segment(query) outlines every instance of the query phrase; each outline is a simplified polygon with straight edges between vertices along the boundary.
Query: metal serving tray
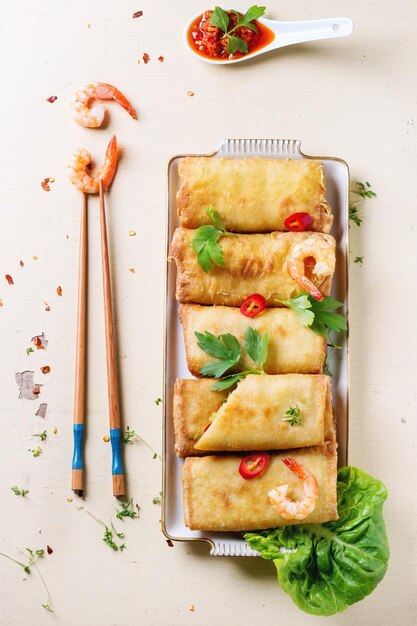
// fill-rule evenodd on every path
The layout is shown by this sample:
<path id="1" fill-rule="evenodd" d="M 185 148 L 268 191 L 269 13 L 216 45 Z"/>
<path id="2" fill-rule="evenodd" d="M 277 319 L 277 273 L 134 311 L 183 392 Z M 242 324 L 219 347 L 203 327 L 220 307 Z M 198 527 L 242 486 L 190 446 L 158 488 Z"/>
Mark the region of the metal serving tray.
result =
<path id="1" fill-rule="evenodd" d="M 174 440 L 174 429 L 172 417 L 173 386 L 176 378 L 192 378 L 187 368 L 182 328 L 178 316 L 178 306 L 175 296 L 176 267 L 174 263 L 167 263 L 166 280 L 165 336 L 164 355 L 163 487 L 162 530 L 167 538 L 177 541 L 203 541 L 211 545 L 210 554 L 217 556 L 258 556 L 257 552 L 249 547 L 239 533 L 218 533 L 189 530 L 184 524 L 181 476 L 182 459 L 176 458 Z M 227 139 L 222 142 L 213 153 L 197 156 L 241 158 L 245 156 L 255 156 L 265 158 L 317 159 L 323 162 L 327 189 L 326 196 L 333 210 L 334 221 L 331 233 L 337 240 L 337 259 L 332 291 L 332 295 L 345 303 L 343 313 L 347 316 L 348 302 L 348 257 L 349 253 L 348 238 L 349 233 L 348 214 L 349 172 L 345 160 L 333 157 L 316 157 L 305 155 L 301 150 L 301 142 L 296 140 L 260 139 Z M 339 466 L 347 465 L 348 429 L 348 397 L 349 393 L 348 338 L 345 337 L 342 350 L 333 351 L 330 360 L 330 368 L 333 373 L 332 386 L 333 405 L 337 416 L 338 458 Z M 166 230 L 167 238 L 167 250 L 175 229 L 179 224 L 176 208 L 176 194 L 179 188 L 178 161 L 188 155 L 177 155 L 171 159 L 168 165 L 168 205 Z"/>

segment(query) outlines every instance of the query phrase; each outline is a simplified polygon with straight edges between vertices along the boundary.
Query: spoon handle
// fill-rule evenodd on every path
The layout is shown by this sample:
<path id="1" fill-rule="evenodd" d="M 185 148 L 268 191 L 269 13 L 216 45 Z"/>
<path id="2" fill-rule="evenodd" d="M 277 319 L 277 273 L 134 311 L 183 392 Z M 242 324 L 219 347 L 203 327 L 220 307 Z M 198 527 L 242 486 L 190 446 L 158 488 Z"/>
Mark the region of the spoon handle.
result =
<path id="1" fill-rule="evenodd" d="M 276 34 L 277 35 L 276 42 L 278 47 L 305 42 L 326 39 L 330 39 L 347 36 L 351 34 L 353 30 L 353 23 L 351 19 L 343 17 L 341 18 L 334 18 L 305 21 L 281 22 Z"/>

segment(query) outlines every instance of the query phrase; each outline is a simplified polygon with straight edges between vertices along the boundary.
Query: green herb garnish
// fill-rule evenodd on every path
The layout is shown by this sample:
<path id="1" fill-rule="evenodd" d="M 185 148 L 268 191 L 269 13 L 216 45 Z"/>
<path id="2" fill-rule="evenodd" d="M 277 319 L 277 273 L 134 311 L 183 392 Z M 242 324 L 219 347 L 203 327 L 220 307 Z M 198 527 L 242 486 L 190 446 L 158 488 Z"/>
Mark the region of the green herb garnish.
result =
<path id="1" fill-rule="evenodd" d="M 16 486 L 11 487 L 12 492 L 13 491 L 15 495 L 25 497 L 29 492 L 30 491 L 23 488 L 20 488 L 15 485 Z"/>
<path id="2" fill-rule="evenodd" d="M 224 258 L 223 251 L 218 241 L 223 236 L 234 236 L 234 233 L 230 233 L 226 231 L 219 214 L 211 205 L 204 208 L 213 225 L 204 225 L 199 227 L 196 231 L 191 243 L 192 248 L 197 256 L 198 263 L 205 273 L 213 269 L 213 264 L 222 267 L 224 266 Z"/>
<path id="3" fill-rule="evenodd" d="M 162 399 L 161 398 L 157 398 L 155 401 L 155 403 L 158 407 L 162 402 Z"/>
<path id="4" fill-rule="evenodd" d="M 28 357 L 29 356 L 31 352 L 32 354 L 34 351 L 32 347 L 30 347 L 26 349 L 26 353 Z"/>
<path id="5" fill-rule="evenodd" d="M 33 457 L 37 457 L 41 455 L 42 453 L 42 448 L 38 446 L 39 447 L 30 450 L 33 456 Z"/>
<path id="6" fill-rule="evenodd" d="M 258 331 L 249 326 L 245 329 L 244 336 L 244 349 L 250 357 L 255 362 L 259 369 L 246 370 L 238 373 L 223 375 L 229 370 L 235 366 L 240 360 L 242 352 L 242 348 L 237 338 L 233 335 L 229 333 L 220 335 L 217 337 L 208 331 L 203 333 L 195 332 L 198 345 L 204 352 L 220 360 L 207 363 L 198 371 L 205 376 L 219 378 L 221 379 L 214 384 L 211 389 L 219 391 L 231 387 L 249 374 L 262 374 L 267 355 L 269 341 L 269 337 L 267 333 L 261 336 Z"/>
<path id="7" fill-rule="evenodd" d="M 317 334 L 329 339 L 329 331 L 339 332 L 347 329 L 345 318 L 340 314 L 333 311 L 333 309 L 337 309 L 343 306 L 343 303 L 336 300 L 330 297 L 326 297 L 320 302 L 316 300 L 310 295 L 305 292 L 289 300 L 276 301 L 292 309 L 299 319 L 303 326 L 309 327 Z"/>
<path id="8" fill-rule="evenodd" d="M 364 256 L 357 256 L 354 261 L 354 263 L 361 264 L 362 266 L 363 262 Z"/>
<path id="9" fill-rule="evenodd" d="M 124 443 L 127 444 L 132 443 L 133 441 L 136 437 L 136 433 L 134 430 L 130 430 L 129 426 L 128 425 L 124 434 L 123 439 Z"/>
<path id="10" fill-rule="evenodd" d="M 300 413 L 300 409 L 297 404 L 295 407 L 289 406 L 285 413 L 285 417 L 281 421 L 289 422 L 290 426 L 292 427 L 296 425 L 301 425 L 302 423 L 302 419 Z"/>
<path id="11" fill-rule="evenodd" d="M 120 509 L 116 513 L 116 518 L 123 521 L 123 518 L 128 517 L 132 519 L 138 518 L 140 509 L 139 505 L 137 503 L 134 508 L 133 501 L 133 497 L 128 501 L 119 503 Z"/>
<path id="12" fill-rule="evenodd" d="M 233 36 L 232 33 L 243 26 L 257 33 L 257 28 L 252 22 L 265 14 L 265 7 L 254 5 L 248 9 L 244 15 L 242 15 L 236 11 L 232 10 L 231 12 L 235 14 L 238 22 L 229 30 L 229 14 L 217 5 L 212 12 L 210 18 L 210 23 L 214 26 L 220 28 L 224 33 L 224 35 L 227 39 L 227 52 L 231 55 L 238 51 L 244 54 L 248 53 L 248 47 L 246 42 L 241 38 L 237 36 Z"/>
<path id="13" fill-rule="evenodd" d="M 47 432 L 45 429 L 42 433 L 34 434 L 32 436 L 41 438 L 40 439 L 42 443 L 44 441 L 47 439 Z"/>

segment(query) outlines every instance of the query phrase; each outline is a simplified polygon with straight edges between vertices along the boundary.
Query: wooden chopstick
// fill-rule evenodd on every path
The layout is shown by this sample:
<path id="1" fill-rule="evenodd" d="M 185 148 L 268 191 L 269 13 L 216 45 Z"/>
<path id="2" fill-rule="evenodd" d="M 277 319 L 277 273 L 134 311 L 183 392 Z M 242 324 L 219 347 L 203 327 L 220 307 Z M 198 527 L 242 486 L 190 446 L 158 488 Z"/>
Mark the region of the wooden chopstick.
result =
<path id="1" fill-rule="evenodd" d="M 80 227 L 79 254 L 78 285 L 77 327 L 76 336 L 76 359 L 73 428 L 73 437 L 72 480 L 72 489 L 81 497 L 84 493 L 84 467 L 83 442 L 85 411 L 85 366 L 86 344 L 86 302 L 87 280 L 87 194 L 83 193 L 82 197 Z"/>
<path id="2" fill-rule="evenodd" d="M 123 464 L 121 450 L 121 431 L 117 369 L 115 349 L 115 337 L 112 306 L 109 259 L 106 220 L 104 191 L 101 179 L 99 183 L 100 206 L 101 245 L 102 261 L 104 306 L 107 374 L 110 432 L 110 437 L 112 449 L 112 479 L 114 496 L 125 496 L 125 485 Z"/>

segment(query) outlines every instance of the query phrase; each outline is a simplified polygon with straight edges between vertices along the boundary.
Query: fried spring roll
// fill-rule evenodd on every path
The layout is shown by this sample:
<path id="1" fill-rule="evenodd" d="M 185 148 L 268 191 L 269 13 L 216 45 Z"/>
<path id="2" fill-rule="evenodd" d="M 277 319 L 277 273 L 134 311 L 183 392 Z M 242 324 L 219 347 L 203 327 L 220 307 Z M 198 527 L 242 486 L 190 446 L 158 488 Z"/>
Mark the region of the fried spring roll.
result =
<path id="1" fill-rule="evenodd" d="M 238 235 L 231 237 L 221 237 L 219 243 L 224 253 L 224 266 L 213 265 L 212 269 L 206 272 L 201 268 L 191 244 L 196 231 L 180 228 L 175 231 L 170 248 L 169 259 L 175 260 L 177 267 L 176 296 L 178 301 L 220 305 L 239 306 L 246 297 L 257 292 L 265 297 L 268 306 L 281 306 L 280 301 L 290 299 L 309 289 L 306 280 L 324 296 L 329 295 L 335 266 L 335 239 L 329 235 L 307 232 L 302 232 Z"/>
<path id="2" fill-rule="evenodd" d="M 232 333 L 243 346 L 244 331 L 249 325 L 261 334 L 268 333 L 269 337 L 268 356 L 263 368 L 266 374 L 302 373 L 321 374 L 326 354 L 326 340 L 301 324 L 294 312 L 287 308 L 267 308 L 259 315 L 253 318 L 244 317 L 238 308 L 218 306 L 210 307 L 189 304 L 180 306 L 179 312 L 180 320 L 183 326 L 187 365 L 193 375 L 198 376 L 202 366 L 215 359 L 198 347 L 195 332 L 203 333 L 208 331 L 217 336 L 226 333 Z M 232 371 L 241 371 L 256 368 L 256 364 L 243 349 L 241 359 Z"/>
<path id="3" fill-rule="evenodd" d="M 182 185 L 177 195 L 177 208 L 181 226 L 188 228 L 195 228 L 210 223 L 204 207 L 212 204 L 220 215 L 227 230 L 242 233 L 281 231 L 287 230 L 284 223 L 286 218 L 296 212 L 308 212 L 312 219 L 311 230 L 329 233 L 332 223 L 331 209 L 325 198 L 325 187 L 323 167 L 321 161 L 311 160 L 285 160 L 258 158 L 231 159 L 224 158 L 188 157 L 179 162 L 179 173 Z"/>
<path id="4" fill-rule="evenodd" d="M 271 528 L 302 523 L 322 523 L 337 519 L 336 482 L 337 464 L 335 443 L 327 443 L 323 446 L 271 454 L 266 469 L 258 477 L 248 480 L 243 478 L 238 471 L 243 456 L 218 456 L 190 457 L 185 460 L 182 471 L 184 511 L 184 523 L 192 530 L 223 531 L 242 531 Z M 287 498 L 300 501 L 304 499 L 303 481 L 281 461 L 283 457 L 290 457 L 300 464 L 316 479 L 318 487 L 318 496 L 313 510 L 303 519 L 285 519 L 271 504 L 269 493 L 283 485 L 288 485 Z"/>
<path id="5" fill-rule="evenodd" d="M 177 455 L 183 457 L 208 452 L 228 452 L 262 450 L 278 450 L 321 445 L 332 435 L 333 423 L 329 377 L 321 375 L 288 374 L 284 375 L 249 375 L 232 391 L 211 391 L 213 380 L 177 380 L 175 384 L 173 417 L 175 426 Z"/>

